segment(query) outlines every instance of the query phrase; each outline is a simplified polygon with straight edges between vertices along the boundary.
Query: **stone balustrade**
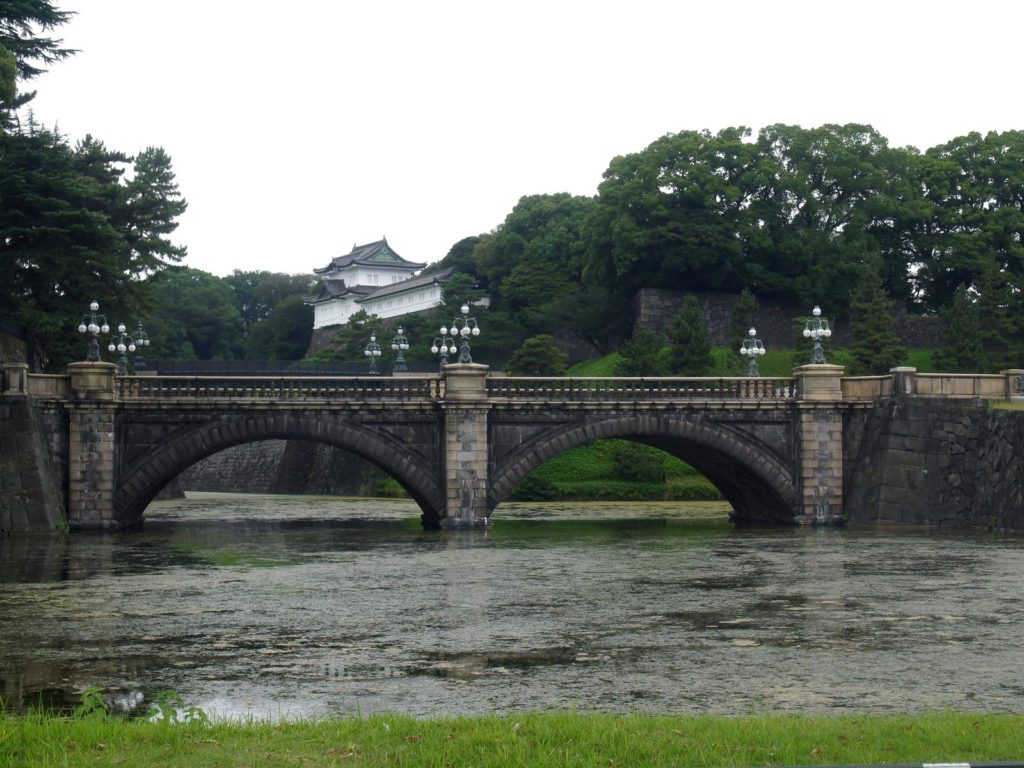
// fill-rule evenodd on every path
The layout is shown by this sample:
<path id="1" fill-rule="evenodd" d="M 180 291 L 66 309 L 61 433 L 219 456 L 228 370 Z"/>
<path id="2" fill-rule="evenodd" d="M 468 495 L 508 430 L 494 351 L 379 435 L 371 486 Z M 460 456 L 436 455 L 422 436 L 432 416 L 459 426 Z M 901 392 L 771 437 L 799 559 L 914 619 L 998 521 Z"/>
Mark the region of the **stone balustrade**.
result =
<path id="1" fill-rule="evenodd" d="M 437 374 L 419 377 L 271 377 L 135 376 L 119 377 L 115 383 L 119 400 L 133 401 L 200 399 L 243 400 L 326 400 L 345 399 L 359 401 L 373 400 L 416 399 L 438 400 L 441 395 L 440 378 Z"/>
<path id="2" fill-rule="evenodd" d="M 489 397 L 551 401 L 610 401 L 702 399 L 725 400 L 766 399 L 792 400 L 797 397 L 796 380 L 792 378 L 698 377 L 492 377 L 487 380 L 487 393 Z"/>
<path id="3" fill-rule="evenodd" d="M 244 399 L 336 399 L 371 400 L 410 399 L 445 400 L 445 377 L 435 374 L 386 377 L 293 377 L 115 376 L 115 400 Z M 813 391 L 800 392 L 801 377 L 520 377 L 486 375 L 485 397 L 513 400 L 563 401 L 700 400 L 787 400 L 814 399 Z M 993 374 L 919 373 L 913 368 L 900 367 L 882 376 L 840 377 L 841 394 L 828 393 L 825 399 L 855 402 L 875 401 L 896 395 L 984 399 L 1006 399 L 1024 396 L 1024 369 L 1012 369 Z M 68 400 L 73 389 L 68 375 L 28 374 L 25 364 L 7 364 L 3 369 L 4 393 L 26 393 L 39 400 Z M 804 387 L 812 380 L 803 375 Z"/>
<path id="4" fill-rule="evenodd" d="M 487 525 L 490 511 L 544 458 L 595 440 L 621 437 L 666 447 L 708 475 L 742 518 L 824 524 L 840 522 L 846 517 L 847 423 L 854 415 L 899 410 L 886 407 L 891 400 L 930 408 L 935 398 L 948 398 L 949 407 L 970 410 L 988 400 L 1024 397 L 1024 369 L 993 374 L 918 373 L 913 367 L 894 368 L 885 376 L 844 377 L 842 366 L 822 364 L 797 367 L 791 377 L 514 377 L 492 374 L 485 365 L 451 364 L 439 375 L 327 377 L 245 376 L 118 376 L 111 362 L 71 363 L 68 376 L 32 375 L 22 363 L 2 367 L 3 399 L 40 408 L 40 436 L 64 483 L 68 525 L 74 528 L 113 528 L 138 522 L 147 503 L 163 485 L 196 460 L 231 445 L 273 438 L 312 440 L 352 450 L 393 475 L 422 506 L 425 522 L 451 528 Z M 7 441 L 6 453 L 22 452 L 22 441 Z"/>

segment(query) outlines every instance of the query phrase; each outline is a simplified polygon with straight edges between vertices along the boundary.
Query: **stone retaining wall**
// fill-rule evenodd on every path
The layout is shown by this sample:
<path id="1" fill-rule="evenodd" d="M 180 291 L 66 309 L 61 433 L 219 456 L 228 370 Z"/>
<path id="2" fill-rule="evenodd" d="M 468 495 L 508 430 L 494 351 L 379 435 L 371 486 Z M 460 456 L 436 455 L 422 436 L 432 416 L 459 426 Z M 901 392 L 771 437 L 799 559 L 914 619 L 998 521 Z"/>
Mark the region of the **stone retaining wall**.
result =
<path id="1" fill-rule="evenodd" d="M 847 493 L 847 520 L 853 524 L 889 524 L 1001 530 L 1024 530 L 1024 412 L 979 408 L 971 402 L 959 403 L 940 398 L 908 397 L 849 413 L 844 428 L 846 463 L 844 474 Z"/>
<path id="2" fill-rule="evenodd" d="M 811 308 L 794 303 L 763 300 L 755 317 L 754 324 L 758 331 L 758 335 L 770 349 L 793 348 L 798 342 L 797 333 L 804 325 L 796 319 L 808 316 Z M 682 291 L 652 288 L 644 288 L 638 292 L 635 301 L 635 321 L 638 326 L 660 331 L 668 327 L 679 311 L 686 292 Z M 739 298 L 738 294 L 695 292 L 703 310 L 712 345 L 729 346 L 734 342 L 728 337 L 732 310 Z M 896 332 L 903 344 L 910 347 L 934 347 L 938 345 L 939 319 L 909 315 L 905 309 L 899 308 L 894 311 L 894 323 Z M 854 342 L 849 322 L 837 322 L 827 307 L 822 307 L 834 333 L 830 343 L 841 346 L 849 346 Z"/>
<path id="3" fill-rule="evenodd" d="M 0 399 L 0 539 L 14 532 L 55 530 L 64 525 L 63 500 L 57 475 L 54 471 L 44 437 L 47 432 L 42 423 L 42 417 L 27 397 L 8 396 Z"/>
<path id="4" fill-rule="evenodd" d="M 235 446 L 217 453 L 197 463 L 181 474 L 178 481 L 181 489 L 187 491 L 329 495 L 372 495 L 385 474 L 369 463 L 352 453 L 328 445 L 298 440 L 267 440 Z"/>

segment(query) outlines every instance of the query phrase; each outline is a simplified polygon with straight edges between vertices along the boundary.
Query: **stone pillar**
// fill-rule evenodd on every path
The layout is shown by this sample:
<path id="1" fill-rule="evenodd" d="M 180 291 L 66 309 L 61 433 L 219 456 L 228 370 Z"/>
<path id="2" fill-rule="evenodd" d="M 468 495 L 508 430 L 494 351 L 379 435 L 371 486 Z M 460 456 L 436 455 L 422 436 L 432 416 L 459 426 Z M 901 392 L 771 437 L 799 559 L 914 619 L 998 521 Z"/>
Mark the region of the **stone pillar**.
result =
<path id="1" fill-rule="evenodd" d="M 917 370 L 913 367 L 897 367 L 889 369 L 893 380 L 893 397 L 898 398 L 916 395 L 916 376 Z"/>
<path id="2" fill-rule="evenodd" d="M 115 408 L 114 395 L 114 378 L 117 368 L 116 364 L 101 362 L 81 362 L 69 364 L 68 368 L 71 379 L 71 398 L 68 404 L 69 418 L 69 458 L 68 524 L 72 529 L 108 529 L 120 527 L 114 517 L 113 502 L 115 486 L 114 425 Z"/>
<path id="3" fill-rule="evenodd" d="M 446 501 L 445 516 L 441 521 L 442 528 L 464 528 L 489 526 L 487 503 L 488 475 L 487 420 L 489 407 L 487 402 L 486 377 L 489 367 L 484 365 L 460 363 L 444 366 L 445 392 L 443 405 L 445 413 L 445 475 Z"/>
<path id="4" fill-rule="evenodd" d="M 1006 398 L 1012 402 L 1024 402 L 1024 369 L 1008 369 L 999 372 L 1006 377 Z"/>
<path id="5" fill-rule="evenodd" d="M 27 379 L 28 365 L 24 363 L 15 363 L 8 362 L 4 363 L 0 363 L 0 370 L 2 370 L 2 394 L 6 396 L 19 396 L 27 394 Z"/>
<path id="6" fill-rule="evenodd" d="M 841 379 L 844 369 L 839 365 L 819 364 L 799 367 L 794 370 L 798 388 L 798 412 L 799 438 L 798 443 L 799 489 L 798 508 L 795 512 L 795 520 L 802 524 L 842 524 L 843 518 L 843 415 L 840 405 L 842 400 Z"/>

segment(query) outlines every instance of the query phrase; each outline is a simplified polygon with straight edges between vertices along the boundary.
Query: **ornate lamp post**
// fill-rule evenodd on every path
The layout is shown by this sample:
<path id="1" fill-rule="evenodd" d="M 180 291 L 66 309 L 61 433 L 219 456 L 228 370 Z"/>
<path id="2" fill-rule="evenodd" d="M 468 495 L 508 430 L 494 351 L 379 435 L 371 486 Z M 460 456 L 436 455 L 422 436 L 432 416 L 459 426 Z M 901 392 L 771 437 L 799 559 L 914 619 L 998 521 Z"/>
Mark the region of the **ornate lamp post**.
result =
<path id="1" fill-rule="evenodd" d="M 821 316 L 821 310 L 819 306 L 815 306 L 812 311 L 812 318 L 806 321 L 805 328 L 802 335 L 806 338 L 814 338 L 814 344 L 811 355 L 811 364 L 821 364 L 825 363 L 825 357 L 821 342 L 822 337 L 828 339 L 831 335 L 831 331 L 828 325 L 827 319 Z"/>
<path id="2" fill-rule="evenodd" d="M 135 351 L 136 347 L 130 336 L 126 332 L 126 326 L 122 323 L 117 326 L 117 335 L 108 346 L 108 350 L 112 353 L 116 352 L 119 354 L 118 361 L 118 374 L 122 376 L 126 375 L 128 362 L 127 353 Z"/>
<path id="3" fill-rule="evenodd" d="M 440 355 L 440 365 L 439 369 L 442 374 L 444 371 L 444 366 L 448 364 L 448 354 L 455 355 L 458 351 L 454 339 L 447 335 L 441 337 L 435 338 L 431 348 L 431 353 Z M 441 330 L 447 331 L 447 327 Z"/>
<path id="4" fill-rule="evenodd" d="M 86 361 L 101 361 L 98 337 L 99 333 L 107 334 L 111 330 L 104 315 L 98 314 L 99 308 L 98 302 L 92 301 L 89 306 L 90 313 L 83 316 L 77 331 L 81 333 L 90 335 Z"/>
<path id="5" fill-rule="evenodd" d="M 403 372 L 407 371 L 406 362 L 404 356 L 404 351 L 409 349 L 409 343 L 407 338 L 404 334 L 404 330 L 400 325 L 397 332 L 392 341 L 391 348 L 398 353 L 392 370 L 395 372 Z"/>
<path id="6" fill-rule="evenodd" d="M 136 350 L 150 345 L 150 340 L 147 333 L 143 330 L 141 321 L 138 322 L 137 330 L 133 331 L 130 335 L 131 342 L 135 345 Z M 146 363 L 140 354 L 132 359 L 132 366 L 133 372 L 137 372 L 145 367 Z"/>
<path id="7" fill-rule="evenodd" d="M 377 343 L 375 334 L 371 334 L 370 339 L 365 348 L 364 354 L 369 360 L 369 373 L 378 374 L 377 365 L 377 358 L 381 356 L 381 349 L 379 344 Z"/>
<path id="8" fill-rule="evenodd" d="M 756 359 L 767 352 L 761 340 L 756 338 L 756 329 L 752 327 L 748 332 L 749 338 L 744 340 L 740 349 L 739 353 L 743 356 L 749 357 L 749 362 L 748 377 L 759 377 L 759 372 Z"/>
<path id="9" fill-rule="evenodd" d="M 464 303 L 460 309 L 461 317 L 456 317 L 451 324 L 451 334 L 455 337 L 461 337 L 461 348 L 458 362 L 463 363 L 472 363 L 470 345 L 468 340 L 470 335 L 477 336 L 481 333 L 478 324 L 475 318 L 468 317 L 469 305 Z M 440 330 L 441 335 L 445 336 L 449 330 L 443 326 Z"/>

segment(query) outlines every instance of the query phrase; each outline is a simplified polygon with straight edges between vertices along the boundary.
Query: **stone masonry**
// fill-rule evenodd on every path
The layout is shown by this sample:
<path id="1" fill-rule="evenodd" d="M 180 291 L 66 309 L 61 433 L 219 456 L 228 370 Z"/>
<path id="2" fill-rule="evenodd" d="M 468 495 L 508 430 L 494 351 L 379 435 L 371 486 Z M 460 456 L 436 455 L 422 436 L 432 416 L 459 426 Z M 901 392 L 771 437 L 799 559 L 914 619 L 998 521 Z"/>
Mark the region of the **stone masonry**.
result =
<path id="1" fill-rule="evenodd" d="M 853 411 L 848 414 L 844 440 L 850 457 L 844 484 L 849 492 L 850 522 L 857 524 L 881 524 L 1024 531 L 1024 412 L 980 408 L 973 402 L 930 397 L 900 397 L 864 410 Z"/>
<path id="2" fill-rule="evenodd" d="M 443 376 L 311 381 L 117 378 L 111 363 L 74 363 L 66 376 L 27 377 L 24 364 L 6 365 L 0 411 L 0 522 L 7 530 L 55 527 L 65 522 L 72 528 L 117 528 L 138 524 L 150 499 L 189 466 L 224 449 L 267 440 L 297 440 L 351 450 L 398 481 L 420 505 L 427 527 L 481 527 L 522 478 L 550 457 L 597 439 L 625 438 L 662 448 L 691 463 L 722 491 L 740 519 L 809 524 L 882 523 L 1024 529 L 1024 413 L 991 410 L 984 403 L 1013 397 L 1024 370 L 995 375 L 918 374 L 912 369 L 894 369 L 890 376 L 844 378 L 840 366 L 814 365 L 797 368 L 792 379 L 596 380 L 490 378 L 486 365 L 447 365 Z"/>
<path id="3" fill-rule="evenodd" d="M 43 437 L 45 432 L 40 415 L 25 392 L 27 365 L 23 363 L 5 363 L 3 371 L 3 396 L 0 400 L 0 540 L 13 532 L 52 530 L 61 526 L 64 518 L 62 501 L 58 483 Z"/>
<path id="4" fill-rule="evenodd" d="M 488 484 L 487 416 L 488 412 L 486 386 L 487 366 L 472 364 L 449 365 L 446 371 L 445 421 L 445 474 L 447 516 L 440 522 L 444 528 L 460 528 L 484 526 L 488 524 L 487 494 Z"/>

